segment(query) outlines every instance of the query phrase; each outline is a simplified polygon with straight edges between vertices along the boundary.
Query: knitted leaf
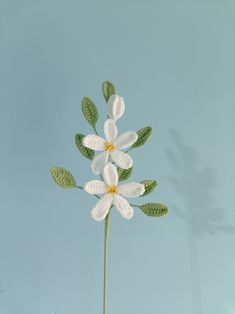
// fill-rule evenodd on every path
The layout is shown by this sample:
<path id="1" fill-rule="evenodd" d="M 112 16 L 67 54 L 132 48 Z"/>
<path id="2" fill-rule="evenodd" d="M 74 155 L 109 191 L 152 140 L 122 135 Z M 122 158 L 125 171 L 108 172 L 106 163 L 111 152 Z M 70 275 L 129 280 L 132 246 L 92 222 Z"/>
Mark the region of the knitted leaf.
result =
<path id="1" fill-rule="evenodd" d="M 94 128 L 98 119 L 98 111 L 95 104 L 94 103 L 90 98 L 86 97 L 84 97 L 82 101 L 82 110 L 85 117 L 89 124 L 91 124 Z"/>
<path id="2" fill-rule="evenodd" d="M 145 192 L 141 195 L 142 196 L 140 197 L 145 196 L 149 194 L 154 190 L 157 185 L 157 181 L 155 180 L 146 180 L 142 181 L 139 183 L 144 184 L 145 188 Z"/>
<path id="3" fill-rule="evenodd" d="M 108 81 L 105 81 L 102 85 L 103 95 L 106 101 L 107 102 L 110 96 L 116 93 L 115 87 L 112 82 Z"/>
<path id="4" fill-rule="evenodd" d="M 76 182 L 72 174 L 67 170 L 63 168 L 59 167 L 55 167 L 51 168 L 51 173 L 52 177 L 57 184 L 61 187 L 66 188 L 75 188 L 76 186 Z"/>
<path id="5" fill-rule="evenodd" d="M 85 136 L 84 135 L 79 133 L 80 134 L 76 134 L 75 139 L 76 145 L 82 155 L 87 158 L 91 160 L 93 159 L 94 155 L 94 151 L 91 149 L 87 148 L 82 144 L 82 140 Z"/>
<path id="6" fill-rule="evenodd" d="M 119 181 L 124 181 L 126 180 L 132 175 L 133 171 L 133 167 L 132 167 L 128 169 L 121 169 L 123 168 L 118 167 L 117 171 L 118 170 Z"/>
<path id="7" fill-rule="evenodd" d="M 131 147 L 132 148 L 136 148 L 140 147 L 146 143 L 150 136 L 152 132 L 152 128 L 148 126 L 143 128 L 138 131 L 137 130 L 138 137 L 136 141 Z"/>
<path id="8" fill-rule="evenodd" d="M 159 217 L 164 215 L 167 214 L 168 210 L 167 206 L 164 205 L 159 203 L 148 203 L 140 206 L 139 207 L 142 211 L 145 214 L 152 217 Z"/>

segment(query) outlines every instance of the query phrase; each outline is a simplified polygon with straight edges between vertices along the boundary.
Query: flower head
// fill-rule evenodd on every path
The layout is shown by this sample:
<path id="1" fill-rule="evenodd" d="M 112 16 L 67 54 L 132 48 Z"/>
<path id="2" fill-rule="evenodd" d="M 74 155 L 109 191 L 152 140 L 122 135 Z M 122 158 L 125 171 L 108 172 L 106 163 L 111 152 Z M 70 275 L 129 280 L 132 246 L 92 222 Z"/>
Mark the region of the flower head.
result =
<path id="1" fill-rule="evenodd" d="M 108 106 L 108 114 L 109 118 L 114 120 L 115 121 L 122 117 L 123 113 L 124 115 L 125 108 L 125 104 L 123 98 L 117 95 L 118 94 L 114 94 L 110 96 L 107 104 Z"/>
<path id="2" fill-rule="evenodd" d="M 113 204 L 123 217 L 123 218 L 128 219 L 132 218 L 134 213 L 133 209 L 128 202 L 123 196 L 131 198 L 140 196 L 144 193 L 145 189 L 144 185 L 140 183 L 129 183 L 118 185 L 118 173 L 116 168 L 113 164 L 109 163 L 104 167 L 103 174 L 103 181 L 99 180 L 93 180 L 86 183 L 84 187 L 85 191 L 91 194 L 104 194 L 99 200 L 92 210 L 91 212 L 92 218 L 98 221 L 104 220 L 109 211 L 112 204 Z"/>
<path id="3" fill-rule="evenodd" d="M 91 166 L 92 170 L 96 175 L 101 173 L 108 161 L 109 156 L 115 164 L 123 169 L 127 169 L 132 167 L 133 162 L 131 158 L 128 154 L 120 151 L 129 147 L 136 141 L 138 137 L 137 133 L 132 131 L 128 131 L 118 136 L 118 130 L 115 121 L 111 119 L 107 119 L 104 124 L 104 129 L 105 139 L 101 138 L 100 136 L 93 134 L 88 135 L 83 138 L 83 145 L 88 148 L 92 149 L 96 151 L 102 151 L 92 161 Z"/>

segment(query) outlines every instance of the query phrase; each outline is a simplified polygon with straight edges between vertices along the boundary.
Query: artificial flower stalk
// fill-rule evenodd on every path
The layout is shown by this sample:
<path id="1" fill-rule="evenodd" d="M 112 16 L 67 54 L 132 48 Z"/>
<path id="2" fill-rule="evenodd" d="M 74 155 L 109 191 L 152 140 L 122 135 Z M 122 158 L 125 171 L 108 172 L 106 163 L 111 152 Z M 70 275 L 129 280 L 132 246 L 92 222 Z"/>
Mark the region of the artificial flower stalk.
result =
<path id="1" fill-rule="evenodd" d="M 104 238 L 104 269 L 103 288 L 103 314 L 106 314 L 107 312 L 107 280 L 108 262 L 108 243 L 109 237 L 110 219 L 110 209 L 105 219 L 105 223 Z"/>
<path id="2" fill-rule="evenodd" d="M 88 193 L 99 199 L 91 211 L 91 217 L 96 221 L 105 221 L 104 225 L 104 260 L 103 305 L 103 314 L 107 314 L 107 278 L 108 256 L 108 248 L 110 217 L 110 212 L 112 207 L 116 208 L 123 218 L 128 220 L 132 218 L 134 214 L 133 206 L 139 209 L 146 215 L 153 217 L 159 217 L 165 215 L 168 210 L 166 206 L 160 203 L 148 203 L 141 205 L 131 204 L 125 198 L 135 198 L 145 196 L 149 194 L 155 189 L 157 182 L 151 179 L 135 182 L 120 184 L 120 182 L 125 181 L 130 177 L 133 171 L 133 159 L 126 153 L 131 150 L 142 146 L 146 143 L 150 136 L 152 131 L 152 127 L 145 127 L 136 132 L 128 131 L 118 136 L 117 121 L 123 116 L 125 109 L 125 104 L 123 98 L 117 95 L 114 85 L 110 81 L 105 81 L 102 86 L 103 94 L 107 104 L 107 119 L 104 124 L 104 132 L 105 138 L 100 137 L 96 128 L 96 124 L 98 120 L 98 111 L 96 106 L 90 98 L 84 97 L 82 101 L 82 111 L 87 121 L 92 127 L 96 134 L 85 135 L 81 134 L 76 134 L 75 140 L 77 147 L 82 155 L 91 161 L 91 169 L 94 174 L 100 176 L 101 180 L 92 180 L 87 182 L 83 187 L 77 184 L 75 179 L 69 171 L 60 167 L 55 167 L 51 168 L 51 174 L 55 182 L 60 186 L 64 188 L 75 188 L 82 189 Z M 101 152 L 95 157 L 95 150 Z"/>

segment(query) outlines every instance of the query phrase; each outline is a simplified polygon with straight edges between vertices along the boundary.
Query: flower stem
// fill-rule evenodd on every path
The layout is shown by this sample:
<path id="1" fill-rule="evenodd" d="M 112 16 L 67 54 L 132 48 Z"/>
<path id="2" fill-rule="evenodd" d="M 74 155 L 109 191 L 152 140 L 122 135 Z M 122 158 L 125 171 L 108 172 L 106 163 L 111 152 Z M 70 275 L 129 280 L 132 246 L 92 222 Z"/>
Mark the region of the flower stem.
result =
<path id="1" fill-rule="evenodd" d="M 110 209 L 105 219 L 105 223 L 104 238 L 104 270 L 103 295 L 103 314 L 107 314 L 107 271 L 108 253 L 108 243 L 109 233 L 110 215 Z"/>
<path id="2" fill-rule="evenodd" d="M 85 189 L 81 186 L 76 185 L 77 190 L 78 189 L 82 189 L 83 190 Z M 95 197 L 99 199 L 100 199 L 100 196 L 96 194 L 93 194 L 94 196 Z"/>
<path id="3" fill-rule="evenodd" d="M 96 135 L 98 135 L 98 132 L 95 126 L 93 126 L 93 129 Z"/>
<path id="4" fill-rule="evenodd" d="M 138 205 L 130 203 L 130 206 L 138 208 L 140 208 L 140 205 Z"/>
<path id="5" fill-rule="evenodd" d="M 78 185 L 76 185 L 76 188 L 81 189 L 83 189 L 83 187 Z"/>

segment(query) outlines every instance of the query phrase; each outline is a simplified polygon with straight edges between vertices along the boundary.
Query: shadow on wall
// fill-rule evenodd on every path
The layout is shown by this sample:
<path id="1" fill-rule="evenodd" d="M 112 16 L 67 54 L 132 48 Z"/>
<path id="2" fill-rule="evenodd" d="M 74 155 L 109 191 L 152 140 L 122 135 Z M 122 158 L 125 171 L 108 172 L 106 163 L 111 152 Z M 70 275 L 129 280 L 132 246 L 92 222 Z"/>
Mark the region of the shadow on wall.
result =
<path id="1" fill-rule="evenodd" d="M 176 192 L 177 194 L 181 196 L 184 208 L 180 208 L 174 203 L 175 214 L 180 218 L 184 220 L 191 225 L 192 232 L 196 237 L 201 237 L 207 234 L 216 235 L 220 233 L 229 234 L 235 234 L 235 226 L 226 223 L 226 210 L 216 206 L 215 194 L 215 190 L 217 186 L 216 178 L 214 169 L 208 166 L 201 169 L 198 167 L 197 160 L 197 152 L 191 147 L 184 144 L 182 138 L 177 130 L 171 129 L 169 132 L 174 145 L 174 148 L 166 148 L 166 155 L 169 162 L 174 169 L 174 173 L 177 173 L 177 176 L 168 178 L 169 182 Z"/>

